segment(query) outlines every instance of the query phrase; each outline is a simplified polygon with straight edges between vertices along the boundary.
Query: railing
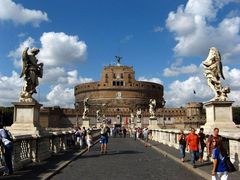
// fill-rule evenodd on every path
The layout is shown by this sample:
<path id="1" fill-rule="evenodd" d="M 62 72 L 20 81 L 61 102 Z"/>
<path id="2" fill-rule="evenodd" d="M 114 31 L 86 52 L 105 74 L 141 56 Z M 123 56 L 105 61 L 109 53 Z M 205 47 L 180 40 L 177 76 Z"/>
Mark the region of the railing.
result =
<path id="1" fill-rule="evenodd" d="M 13 160 L 12 158 L 14 169 L 16 170 L 20 169 L 28 164 L 32 162 L 40 162 L 52 156 L 52 155 L 68 149 L 71 148 L 71 142 L 74 137 L 74 132 L 72 131 L 59 131 L 57 132 L 49 132 L 49 133 L 42 136 L 33 136 L 29 135 L 23 136 L 16 136 L 13 142 L 14 143 L 13 154 Z M 92 130 L 93 141 L 94 140 L 98 139 L 100 135 L 100 130 Z M 3 151 L 1 150 L 3 149 L 1 146 L 0 155 L 2 159 L 2 155 Z M 0 169 L 3 168 L 3 164 L 2 167 L 0 164 Z"/>
<path id="2" fill-rule="evenodd" d="M 231 160 L 235 167 L 239 170 L 240 170 L 240 141 L 239 132 L 238 135 L 231 133 L 232 134 L 224 132 L 220 134 L 224 139 L 224 146 L 225 146 L 227 150 Z M 175 129 L 155 129 L 157 130 L 152 130 L 152 134 L 153 140 L 167 145 L 174 148 L 178 149 L 179 147 L 177 137 L 179 133 L 179 130 Z M 205 160 L 207 157 L 206 147 L 205 149 L 204 156 Z M 188 131 L 183 132 L 188 135 L 189 131 Z M 206 134 L 207 136 L 211 134 Z"/>

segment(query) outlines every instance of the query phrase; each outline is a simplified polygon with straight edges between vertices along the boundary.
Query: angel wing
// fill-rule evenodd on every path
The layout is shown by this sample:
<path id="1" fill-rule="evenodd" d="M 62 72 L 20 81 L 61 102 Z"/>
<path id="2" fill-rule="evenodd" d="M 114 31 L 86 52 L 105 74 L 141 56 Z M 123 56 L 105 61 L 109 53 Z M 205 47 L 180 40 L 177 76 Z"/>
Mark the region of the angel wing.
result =
<path id="1" fill-rule="evenodd" d="M 20 79 L 21 78 L 25 75 L 27 70 L 28 60 L 29 56 L 28 58 L 28 53 L 27 52 L 29 48 L 28 47 L 23 51 L 22 56 L 22 70 L 20 75 Z"/>

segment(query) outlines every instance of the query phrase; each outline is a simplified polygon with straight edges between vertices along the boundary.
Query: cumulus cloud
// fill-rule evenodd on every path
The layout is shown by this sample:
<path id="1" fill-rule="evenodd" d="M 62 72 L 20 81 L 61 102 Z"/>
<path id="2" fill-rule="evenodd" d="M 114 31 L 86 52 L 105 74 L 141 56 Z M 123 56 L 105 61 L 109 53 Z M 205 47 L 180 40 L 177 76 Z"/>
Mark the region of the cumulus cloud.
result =
<path id="1" fill-rule="evenodd" d="M 239 36 L 240 28 L 240 17 L 236 16 L 226 17 L 216 25 L 211 25 L 212 22 L 216 20 L 217 12 L 227 4 L 232 2 L 239 3 L 239 1 L 233 0 L 188 0 L 186 6 L 180 5 L 176 12 L 170 12 L 166 21 L 166 25 L 169 30 L 174 33 L 175 39 L 178 42 L 174 48 L 174 52 L 179 56 L 189 56 L 202 55 L 207 53 L 208 49 L 213 46 L 217 47 L 225 58 L 228 58 L 228 62 L 234 61 L 238 60 L 235 58 L 240 55 L 240 49 L 235 47 L 240 46 L 240 34 Z"/>
<path id="2" fill-rule="evenodd" d="M 152 82 L 160 84 L 162 84 L 162 81 L 158 78 L 155 77 L 151 78 L 147 78 L 143 76 L 142 76 L 138 78 L 139 81 L 143 81 Z"/>
<path id="3" fill-rule="evenodd" d="M 215 97 L 213 92 L 207 84 L 207 80 L 206 79 L 203 75 L 197 74 L 196 76 L 192 76 L 183 81 L 177 80 L 173 81 L 168 87 L 165 87 L 165 98 L 167 103 L 166 106 L 177 107 L 183 106 L 190 101 L 205 102 Z M 231 100 L 235 101 L 234 105 L 240 105 L 240 73 L 240 69 L 235 68 L 231 69 L 230 67 L 226 66 L 223 67 L 223 71 L 225 78 L 225 80 L 221 79 L 221 82 L 223 87 L 228 86 L 231 88 L 231 92 L 229 95 L 229 100 Z M 196 94 L 193 93 L 195 90 Z"/>
<path id="4" fill-rule="evenodd" d="M 12 73 L 10 77 L 6 76 L 1 76 L 0 74 L 0 106 L 11 106 L 11 102 L 15 102 L 18 101 L 19 95 L 21 89 L 23 84 L 23 80 L 19 78 L 19 74 L 18 74 L 14 71 L 12 71 Z"/>
<path id="5" fill-rule="evenodd" d="M 202 102 L 211 99 L 211 98 L 213 94 L 208 86 L 207 87 L 206 81 L 201 78 L 197 76 L 191 76 L 193 77 L 189 77 L 187 80 L 181 81 L 177 80 L 171 83 L 165 92 L 166 106 L 175 107 L 185 106 L 186 103 L 193 101 L 198 101 Z M 195 90 L 196 94 L 193 94 Z"/>
<path id="6" fill-rule="evenodd" d="M 26 40 L 21 43 L 20 44 L 18 48 L 16 50 L 12 51 L 9 52 L 8 57 L 12 58 L 14 62 L 14 66 L 18 68 L 21 67 L 22 67 L 22 62 L 21 58 L 23 50 L 27 47 L 31 47 L 29 48 L 33 47 L 33 46 L 35 42 L 36 41 L 32 38 L 30 37 L 29 36 Z"/>
<path id="7" fill-rule="evenodd" d="M 47 33 L 43 33 L 43 34 L 40 39 L 42 47 L 39 54 L 39 58 L 43 61 L 45 65 L 51 66 L 55 66 L 71 64 L 75 64 L 84 61 L 86 57 L 87 53 L 87 46 L 85 42 L 83 41 L 79 41 L 79 40 L 78 36 L 76 36 L 68 35 L 62 32 L 58 33 L 54 32 L 49 32 Z"/>
<path id="8" fill-rule="evenodd" d="M 75 85 L 83 83 L 91 82 L 94 80 L 90 78 L 78 77 L 78 74 L 76 70 L 72 71 L 67 72 L 68 76 L 64 79 L 68 81 L 67 84 L 63 83 L 52 86 L 51 90 L 46 96 L 47 101 L 45 103 L 44 101 L 44 106 L 54 106 L 69 107 L 73 107 L 74 99 L 74 88 L 71 88 Z"/>
<path id="9" fill-rule="evenodd" d="M 39 48 L 40 52 L 37 56 L 40 62 L 44 62 L 44 72 L 43 79 L 39 79 L 41 84 L 44 88 L 49 85 L 51 85 L 51 91 L 46 95 L 46 99 L 43 105 L 63 105 L 64 107 L 71 106 L 74 101 L 73 87 L 78 84 L 87 82 L 91 82 L 94 80 L 91 78 L 83 77 L 79 75 L 77 70 L 72 68 L 85 60 L 87 53 L 87 46 L 84 42 L 79 40 L 77 36 L 68 35 L 62 32 L 58 33 L 52 32 L 47 33 L 43 33 L 40 39 L 41 45 Z M 13 59 L 15 67 L 20 68 L 22 65 L 21 58 L 23 50 L 27 47 L 31 48 L 37 43 L 34 39 L 29 36 L 26 40 L 19 44 L 19 46 L 15 51 L 10 51 L 8 56 Z M 61 88 L 63 92 L 59 92 Z M 67 98 L 69 95 L 69 99 Z"/>
<path id="10" fill-rule="evenodd" d="M 52 67 L 56 67 L 66 65 L 73 65 L 84 61 L 87 55 L 87 46 L 85 42 L 81 41 L 78 40 L 78 36 L 74 36 L 68 35 L 62 32 L 58 33 L 53 32 L 49 32 L 47 33 L 43 33 L 40 39 L 41 43 L 41 47 L 39 47 L 40 51 L 38 55 L 37 56 L 40 61 L 44 63 L 44 66 L 48 68 Z M 14 61 L 14 65 L 17 67 L 21 67 L 22 61 L 21 63 L 21 58 L 23 50 L 27 47 L 28 47 L 32 48 L 36 42 L 35 41 L 32 37 L 28 37 L 26 40 L 20 43 L 18 48 L 15 50 L 10 51 L 8 56 L 12 58 Z"/>
<path id="11" fill-rule="evenodd" d="M 63 84 L 59 84 L 55 86 L 54 86 L 51 90 L 47 95 L 46 97 L 48 101 L 43 103 L 46 106 L 52 106 L 56 105 L 62 107 L 73 107 L 74 99 L 74 89 L 72 88 L 64 87 L 64 85 Z"/>
<path id="12" fill-rule="evenodd" d="M 185 66 L 181 66 L 182 62 L 182 60 L 181 59 L 177 59 L 173 64 L 171 64 L 170 68 L 165 68 L 163 71 L 163 75 L 167 77 L 176 76 L 178 76 L 182 74 L 187 74 L 196 73 L 198 71 L 198 67 L 194 64 L 192 64 Z"/>
<path id="13" fill-rule="evenodd" d="M 49 20 L 46 12 L 43 12 L 39 10 L 33 10 L 25 8 L 20 4 L 17 4 L 11 0 L 1 0 L 0 3 L 1 10 L 0 13 L 0 20 L 10 20 L 17 24 L 24 24 L 31 23 L 34 25 L 32 26 L 38 27 L 41 22 L 43 21 L 47 21 Z"/>

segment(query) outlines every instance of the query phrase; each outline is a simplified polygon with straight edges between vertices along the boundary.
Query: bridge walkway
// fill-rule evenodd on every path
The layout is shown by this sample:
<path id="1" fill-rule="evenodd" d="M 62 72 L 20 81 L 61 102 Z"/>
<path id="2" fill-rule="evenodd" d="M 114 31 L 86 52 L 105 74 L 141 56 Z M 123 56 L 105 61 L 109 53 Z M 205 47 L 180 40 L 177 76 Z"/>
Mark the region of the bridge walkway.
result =
<path id="1" fill-rule="evenodd" d="M 199 180 L 203 178 L 199 176 L 178 163 L 169 158 L 150 147 L 145 147 L 144 144 L 139 141 L 135 141 L 131 138 L 110 138 L 109 143 L 109 149 L 107 155 L 101 155 L 99 149 L 99 144 L 93 147 L 90 152 L 86 153 L 79 157 L 68 166 L 60 171 L 52 178 L 53 180 L 66 179 L 72 179 L 95 180 L 95 179 L 102 180 L 147 180 L 162 180 L 167 179 L 176 180 L 183 179 L 188 180 L 192 179 Z"/>
<path id="2" fill-rule="evenodd" d="M 205 178 L 206 179 L 211 179 L 210 172 L 211 172 L 212 164 L 208 162 L 201 164 L 197 164 L 197 168 L 193 169 L 190 163 L 190 157 L 187 153 L 186 162 L 183 163 L 178 159 L 179 151 L 173 148 L 154 141 L 149 141 L 149 147 L 145 147 L 141 140 L 134 141 L 132 138 L 110 138 L 109 143 L 109 150 L 107 155 L 100 155 L 99 146 L 98 142 L 95 146 L 93 146 L 90 152 L 84 153 L 85 150 L 72 149 L 55 155 L 46 161 L 35 163 L 16 172 L 13 176 L 5 177 L 0 177 L 0 179 L 35 179 L 33 180 L 42 179 L 77 179 L 92 180 L 99 179 L 108 180 L 115 179 L 113 180 L 124 179 L 139 180 L 144 179 L 155 180 L 162 179 L 160 180 L 169 179 L 194 179 L 196 180 Z M 229 173 L 229 179 L 234 180 L 240 179 L 240 172 Z"/>

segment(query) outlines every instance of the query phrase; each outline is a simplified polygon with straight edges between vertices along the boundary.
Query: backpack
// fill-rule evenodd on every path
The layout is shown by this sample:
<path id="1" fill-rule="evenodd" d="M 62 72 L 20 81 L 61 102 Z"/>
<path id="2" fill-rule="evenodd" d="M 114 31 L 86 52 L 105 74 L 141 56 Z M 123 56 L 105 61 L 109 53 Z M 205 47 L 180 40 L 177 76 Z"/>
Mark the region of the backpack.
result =
<path id="1" fill-rule="evenodd" d="M 12 142 L 13 142 L 13 137 L 11 133 L 9 132 L 11 131 L 9 131 L 5 129 L 4 128 L 6 135 L 6 139 L 7 139 Z"/>

